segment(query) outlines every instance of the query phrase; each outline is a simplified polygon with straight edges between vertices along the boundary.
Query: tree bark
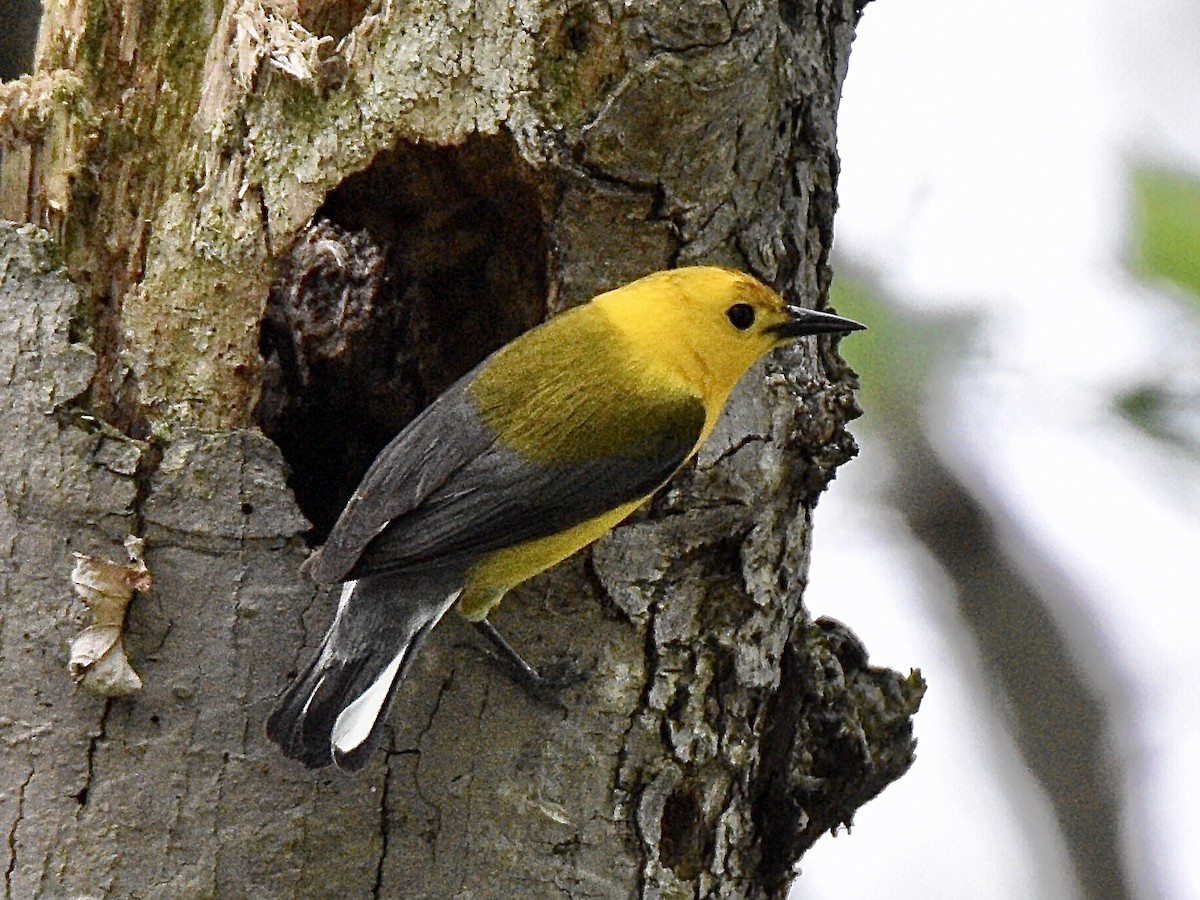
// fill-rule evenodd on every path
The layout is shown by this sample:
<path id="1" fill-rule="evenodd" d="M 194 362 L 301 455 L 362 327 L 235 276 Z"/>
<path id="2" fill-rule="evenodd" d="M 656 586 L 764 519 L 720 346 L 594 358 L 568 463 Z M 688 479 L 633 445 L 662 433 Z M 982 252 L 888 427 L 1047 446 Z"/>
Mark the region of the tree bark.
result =
<path id="1" fill-rule="evenodd" d="M 853 0 L 684 4 L 231 2 L 227 4 L 47 4 L 35 74 L 0 88 L 0 208 L 44 227 L 0 231 L 0 388 L 15 425 L 4 434 L 4 604 L 0 665 L 9 696 L 0 725 L 0 827 L 8 830 L 7 897 L 782 897 L 801 853 L 911 765 L 920 679 L 870 667 L 862 646 L 837 622 L 810 622 L 802 606 L 813 504 L 854 446 L 843 425 L 856 414 L 852 376 L 828 342 L 786 350 L 750 374 L 699 460 L 611 537 L 507 597 L 495 621 L 535 664 L 573 664 L 587 676 L 552 698 L 534 698 L 512 683 L 457 620 L 440 626 L 400 691 L 389 748 L 358 777 L 305 770 L 278 756 L 261 731 L 274 699 L 327 627 L 337 597 L 302 581 L 296 570 L 379 445 L 448 383 L 505 340 L 553 312 L 649 270 L 704 260 L 747 268 L 810 307 L 825 299 L 835 194 L 834 116 L 859 5 Z M 67 672 L 68 643 L 85 616 L 70 594 L 71 551 L 114 556 L 127 533 L 143 536 L 154 588 L 130 606 L 124 641 L 145 688 L 126 699 L 100 699 L 75 688 Z"/>

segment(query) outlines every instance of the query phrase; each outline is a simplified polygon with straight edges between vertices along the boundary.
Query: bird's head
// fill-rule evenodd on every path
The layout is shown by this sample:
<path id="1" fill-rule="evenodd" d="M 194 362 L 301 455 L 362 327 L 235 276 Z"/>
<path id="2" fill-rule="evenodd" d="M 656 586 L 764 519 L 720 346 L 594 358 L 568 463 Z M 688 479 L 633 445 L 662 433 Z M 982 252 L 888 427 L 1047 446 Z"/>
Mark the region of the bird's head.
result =
<path id="1" fill-rule="evenodd" d="M 598 298 L 629 339 L 644 353 L 681 373 L 689 385 L 710 399 L 722 401 L 745 371 L 765 353 L 798 337 L 826 333 L 842 333 L 865 328 L 861 324 L 832 314 L 789 305 L 773 290 L 751 276 L 735 270 L 710 266 L 694 266 L 654 273 Z"/>

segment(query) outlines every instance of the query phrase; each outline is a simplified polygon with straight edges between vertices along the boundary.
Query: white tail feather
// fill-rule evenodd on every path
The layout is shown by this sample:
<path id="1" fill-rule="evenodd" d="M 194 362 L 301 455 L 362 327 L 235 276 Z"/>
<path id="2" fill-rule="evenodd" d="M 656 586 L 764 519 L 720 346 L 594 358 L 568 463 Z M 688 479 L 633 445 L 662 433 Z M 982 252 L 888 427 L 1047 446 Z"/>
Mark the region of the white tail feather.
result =
<path id="1" fill-rule="evenodd" d="M 368 740 L 379 717 L 383 714 L 399 669 L 412 648 L 412 642 L 435 625 L 457 600 L 462 592 L 461 587 L 447 596 L 443 604 L 430 621 L 424 622 L 411 634 L 392 660 L 363 693 L 346 706 L 338 716 L 331 731 L 330 742 L 335 752 L 344 755 L 349 755 Z M 348 582 L 349 588 L 344 590 L 339 608 L 339 615 L 352 594 L 354 582 Z"/>
<path id="2" fill-rule="evenodd" d="M 369 737 L 387 699 L 392 684 L 408 650 L 406 645 L 400 651 L 367 689 L 341 712 L 337 718 L 331 733 L 331 743 L 338 753 L 348 754 L 363 744 Z"/>
<path id="3" fill-rule="evenodd" d="M 337 614 L 341 615 L 353 594 L 354 590 L 357 585 L 357 580 L 351 580 L 343 583 L 340 597 L 338 605 Z"/>

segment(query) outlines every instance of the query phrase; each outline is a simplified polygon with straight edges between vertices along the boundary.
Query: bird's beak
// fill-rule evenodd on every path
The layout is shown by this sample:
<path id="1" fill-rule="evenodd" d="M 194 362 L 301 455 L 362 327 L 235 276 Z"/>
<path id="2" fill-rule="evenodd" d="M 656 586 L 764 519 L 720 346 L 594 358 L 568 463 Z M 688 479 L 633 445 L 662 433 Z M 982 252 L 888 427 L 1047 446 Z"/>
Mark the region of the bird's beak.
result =
<path id="1" fill-rule="evenodd" d="M 790 305 L 786 307 L 789 318 L 785 321 L 771 327 L 770 330 L 781 339 L 787 339 L 810 335 L 829 333 L 843 333 L 866 329 L 864 324 L 828 313 Z"/>

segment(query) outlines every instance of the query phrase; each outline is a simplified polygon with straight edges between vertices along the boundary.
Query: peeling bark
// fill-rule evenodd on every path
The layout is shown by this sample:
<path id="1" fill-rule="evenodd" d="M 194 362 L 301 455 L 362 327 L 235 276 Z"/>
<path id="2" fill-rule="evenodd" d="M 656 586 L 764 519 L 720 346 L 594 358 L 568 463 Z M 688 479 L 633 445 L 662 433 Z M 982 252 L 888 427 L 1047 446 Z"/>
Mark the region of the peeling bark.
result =
<path id="1" fill-rule="evenodd" d="M 389 747 L 358 778 L 303 770 L 277 756 L 261 732 L 266 712 L 326 628 L 336 597 L 299 579 L 311 522 L 325 527 L 376 447 L 455 376 L 531 323 L 644 271 L 701 260 L 746 267 L 808 306 L 824 300 L 835 195 L 834 113 L 859 6 L 849 0 L 661 5 L 232 2 L 226 5 L 126 2 L 102 22 L 82 3 L 48 7 L 37 72 L 6 108 L 22 122 L 34 94 L 53 111 L 42 131 L 14 129 L 26 166 L 0 165 L 0 200 L 53 232 L 0 230 L 0 389 L 17 425 L 6 438 L 0 526 L 6 606 L 0 637 L 0 673 L 14 693 L 0 722 L 0 819 L 9 833 L 8 897 L 781 897 L 800 853 L 909 766 L 920 679 L 868 667 L 865 652 L 839 625 L 809 622 L 803 607 L 812 505 L 854 446 L 843 425 L 857 413 L 850 374 L 828 341 L 788 349 L 751 373 L 700 458 L 623 528 L 506 599 L 495 620 L 535 664 L 573 664 L 587 676 L 552 698 L 525 694 L 457 620 L 440 626 L 401 690 Z M 128 533 L 143 537 L 155 588 L 130 606 L 124 640 L 146 687 L 134 697 L 102 701 L 76 690 L 63 669 L 80 611 L 68 601 L 71 551 L 110 555 Z M 33 86 L 72 76 L 69 103 Z M 306 456 L 310 434 L 330 439 Z"/>

